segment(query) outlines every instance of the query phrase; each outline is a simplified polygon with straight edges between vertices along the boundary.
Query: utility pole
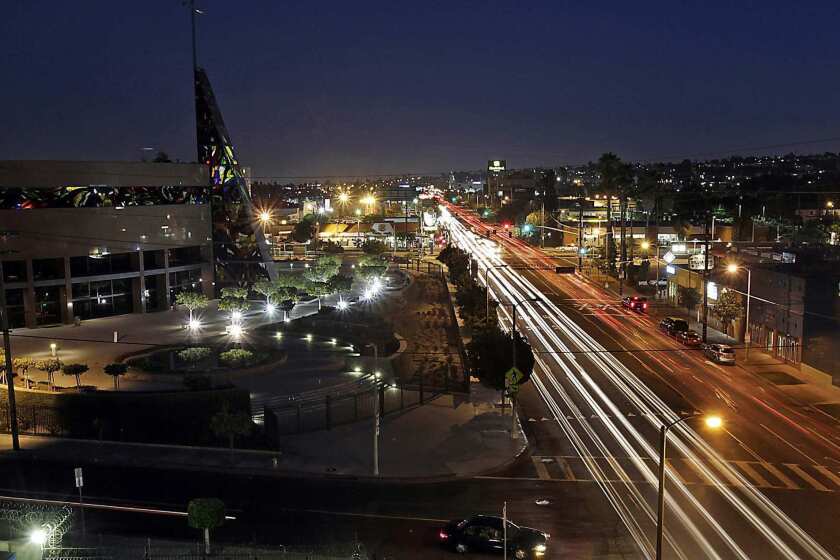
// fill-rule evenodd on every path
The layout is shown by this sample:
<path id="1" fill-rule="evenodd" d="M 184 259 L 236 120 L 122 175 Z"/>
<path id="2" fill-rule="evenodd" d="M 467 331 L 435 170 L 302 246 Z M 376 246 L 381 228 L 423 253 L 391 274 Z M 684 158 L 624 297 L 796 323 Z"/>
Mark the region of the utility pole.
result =
<path id="1" fill-rule="evenodd" d="M 13 451 L 20 451 L 16 403 L 14 381 L 12 366 L 12 361 L 7 304 L 5 290 L 4 273 L 2 263 L 0 259 L 0 312 L 2 312 L 2 322 L 3 340 L 5 356 L 5 373 L 8 389 L 9 422 L 12 439 Z"/>
<path id="2" fill-rule="evenodd" d="M 704 244 L 705 248 L 704 255 L 703 286 L 703 318 L 702 339 L 703 343 L 707 343 L 707 337 L 708 299 L 708 287 L 709 241 L 710 232 L 709 231 L 709 219 L 708 214 L 704 217 Z"/>
<path id="3" fill-rule="evenodd" d="M 583 202 L 584 200 L 582 190 L 579 194 L 578 201 L 579 210 L 578 215 L 578 268 L 580 273 L 582 274 L 583 250 Z"/>
<path id="4" fill-rule="evenodd" d="M 541 248 L 544 248 L 545 230 L 545 217 L 544 198 L 545 194 L 544 192 L 541 208 Z"/>

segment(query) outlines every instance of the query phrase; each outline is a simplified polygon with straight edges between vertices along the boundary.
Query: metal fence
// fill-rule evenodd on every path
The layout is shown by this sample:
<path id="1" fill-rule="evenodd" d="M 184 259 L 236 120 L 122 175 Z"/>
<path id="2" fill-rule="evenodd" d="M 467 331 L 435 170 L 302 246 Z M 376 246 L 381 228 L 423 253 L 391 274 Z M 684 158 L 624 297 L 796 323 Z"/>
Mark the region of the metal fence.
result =
<path id="1" fill-rule="evenodd" d="M 327 394 L 315 399 L 297 402 L 281 406 L 265 406 L 263 417 L 266 433 L 270 441 L 275 441 L 278 436 L 288 435 L 320 430 L 328 430 L 334 427 L 373 417 L 375 409 L 375 393 L 378 393 L 380 415 L 384 415 L 427 404 L 441 394 L 449 393 L 453 390 L 460 390 L 461 385 L 427 387 L 422 382 L 414 385 L 379 384 L 378 391 L 372 386 L 366 390 L 345 394 Z"/>
<path id="2" fill-rule="evenodd" d="M 153 545 L 149 543 L 144 546 L 65 547 L 45 549 L 43 558 L 51 560 L 228 560 L 368 560 L 369 556 L 365 548 L 361 543 L 316 547 L 288 547 L 280 546 L 271 548 L 238 546 L 234 547 L 213 547 L 211 555 L 204 555 L 203 545 Z"/>

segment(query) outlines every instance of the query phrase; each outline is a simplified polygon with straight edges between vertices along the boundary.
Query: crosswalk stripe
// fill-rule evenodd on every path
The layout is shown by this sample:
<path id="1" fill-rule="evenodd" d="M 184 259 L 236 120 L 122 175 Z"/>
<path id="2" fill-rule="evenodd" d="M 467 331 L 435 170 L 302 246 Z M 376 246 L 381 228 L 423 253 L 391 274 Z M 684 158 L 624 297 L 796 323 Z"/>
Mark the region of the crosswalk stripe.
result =
<path id="1" fill-rule="evenodd" d="M 798 476 L 810 484 L 816 489 L 820 491 L 830 492 L 831 490 L 802 469 L 799 465 L 795 464 L 783 463 Z"/>
<path id="2" fill-rule="evenodd" d="M 822 465 L 815 465 L 813 468 L 818 471 L 829 479 L 838 486 L 840 486 L 840 477 L 832 471 L 827 467 Z"/>
<path id="3" fill-rule="evenodd" d="M 532 456 L 532 460 L 539 479 L 548 480 L 552 478 L 549 473 L 546 466 L 541 462 L 540 458 Z"/>
<path id="4" fill-rule="evenodd" d="M 556 457 L 555 459 L 561 467 L 565 475 L 565 480 L 573 481 L 577 480 L 575 473 L 572 470 L 567 460 L 561 457 Z"/>
<path id="5" fill-rule="evenodd" d="M 766 488 L 773 488 L 773 485 L 768 482 L 752 465 L 761 463 L 746 461 L 731 461 L 729 462 L 735 465 L 749 478 L 753 481 L 755 486 Z"/>
<path id="6" fill-rule="evenodd" d="M 774 465 L 769 463 L 763 463 L 764 467 L 770 472 L 785 485 L 788 489 L 792 489 L 796 490 L 801 488 L 797 484 L 786 475 Z"/>

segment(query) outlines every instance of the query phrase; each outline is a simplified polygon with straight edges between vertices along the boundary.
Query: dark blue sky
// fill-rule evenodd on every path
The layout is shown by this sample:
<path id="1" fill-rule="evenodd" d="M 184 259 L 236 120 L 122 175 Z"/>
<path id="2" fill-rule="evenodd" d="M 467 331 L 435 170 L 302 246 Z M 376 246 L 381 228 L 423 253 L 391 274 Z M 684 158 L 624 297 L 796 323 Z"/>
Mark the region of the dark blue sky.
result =
<path id="1" fill-rule="evenodd" d="M 488 158 L 506 158 L 513 167 L 587 161 L 610 149 L 626 159 L 651 159 L 840 136 L 840 70 L 837 28 L 840 6 L 837 2 L 492 2 L 415 2 L 247 1 L 197 0 L 205 15 L 199 17 L 199 61 L 208 71 L 242 162 L 253 167 L 256 175 L 306 175 L 441 171 L 482 167 Z M 179 0 L 110 1 L 9 0 L 0 23 L 0 52 L 2 57 L 0 159 L 138 159 L 144 146 L 158 146 L 177 158 L 195 158 L 188 13 Z M 840 141 L 799 147 L 798 151 L 840 151 Z"/>

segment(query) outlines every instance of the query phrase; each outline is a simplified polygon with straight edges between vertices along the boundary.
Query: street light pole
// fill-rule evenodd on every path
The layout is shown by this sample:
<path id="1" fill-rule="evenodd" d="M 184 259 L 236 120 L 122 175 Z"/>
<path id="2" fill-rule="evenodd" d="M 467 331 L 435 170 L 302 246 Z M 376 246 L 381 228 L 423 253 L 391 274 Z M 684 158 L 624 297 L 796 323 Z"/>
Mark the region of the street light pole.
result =
<path id="1" fill-rule="evenodd" d="M 505 264 L 501 265 L 489 266 L 485 269 L 485 277 L 486 299 L 485 323 L 489 321 L 489 295 L 490 291 L 489 278 L 489 274 L 491 270 L 508 267 L 510 265 Z"/>
<path id="2" fill-rule="evenodd" d="M 751 270 L 745 267 L 746 268 L 748 276 L 747 295 L 745 324 L 745 335 L 746 355 L 746 359 L 749 360 L 749 355 L 751 342 L 750 323 L 750 310 L 751 288 Z"/>
<path id="3" fill-rule="evenodd" d="M 0 313 L 2 313 L 2 323 L 3 339 L 5 358 L 5 374 L 8 390 L 9 412 L 9 420 L 12 439 L 13 451 L 20 451 L 16 403 L 10 339 L 7 302 L 6 298 L 5 289 L 4 273 L 2 263 L 0 259 Z"/>
<path id="4" fill-rule="evenodd" d="M 679 418 L 669 423 L 663 424 L 660 428 L 658 480 L 657 508 L 656 560 L 662 560 L 664 525 L 665 479 L 667 437 L 669 430 L 673 427 L 682 422 L 701 416 L 698 412 L 690 415 Z M 716 416 L 708 416 L 706 419 L 706 425 L 711 428 L 719 428 L 722 424 L 721 418 Z"/>

